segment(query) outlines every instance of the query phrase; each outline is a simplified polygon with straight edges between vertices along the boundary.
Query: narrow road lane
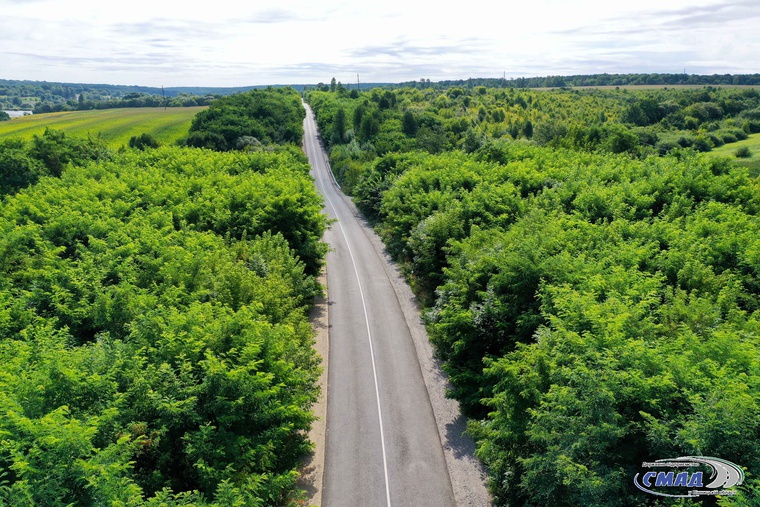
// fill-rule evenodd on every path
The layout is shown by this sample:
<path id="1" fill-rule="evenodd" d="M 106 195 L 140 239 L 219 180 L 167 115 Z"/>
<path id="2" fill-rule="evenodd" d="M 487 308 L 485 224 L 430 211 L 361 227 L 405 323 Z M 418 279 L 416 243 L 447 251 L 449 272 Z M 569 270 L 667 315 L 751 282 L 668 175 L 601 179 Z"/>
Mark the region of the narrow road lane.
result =
<path id="1" fill-rule="evenodd" d="M 428 506 L 443 507 L 456 505 L 439 433 L 410 332 L 395 292 L 381 259 L 365 232 L 363 224 L 334 182 L 325 161 L 311 110 L 307 107 L 304 144 L 319 191 L 325 196 L 327 215 L 337 220 L 324 237 L 332 248 L 327 257 L 330 339 L 327 409 L 326 453 L 322 497 L 324 506 Z"/>

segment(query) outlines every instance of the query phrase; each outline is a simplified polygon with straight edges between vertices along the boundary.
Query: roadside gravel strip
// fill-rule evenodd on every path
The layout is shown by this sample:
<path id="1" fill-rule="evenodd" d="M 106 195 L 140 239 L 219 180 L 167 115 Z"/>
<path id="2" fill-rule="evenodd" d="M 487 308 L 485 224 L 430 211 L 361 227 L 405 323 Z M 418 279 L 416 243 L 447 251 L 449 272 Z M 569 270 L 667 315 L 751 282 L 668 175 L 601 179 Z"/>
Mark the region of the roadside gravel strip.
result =
<path id="1" fill-rule="evenodd" d="M 328 307 L 327 294 L 325 290 L 325 295 L 316 298 L 315 303 L 310 315 L 310 321 L 315 334 L 314 348 L 322 359 L 322 371 L 318 382 L 320 393 L 318 400 L 313 407 L 313 413 L 316 418 L 309 433 L 309 440 L 315 444 L 314 452 L 306 457 L 303 461 L 297 486 L 306 491 L 307 499 L 306 504 L 310 506 L 321 506 L 323 469 L 324 471 L 327 397 L 327 387 L 329 348 Z M 319 282 L 322 287 L 327 287 L 326 267 L 319 276 Z"/>

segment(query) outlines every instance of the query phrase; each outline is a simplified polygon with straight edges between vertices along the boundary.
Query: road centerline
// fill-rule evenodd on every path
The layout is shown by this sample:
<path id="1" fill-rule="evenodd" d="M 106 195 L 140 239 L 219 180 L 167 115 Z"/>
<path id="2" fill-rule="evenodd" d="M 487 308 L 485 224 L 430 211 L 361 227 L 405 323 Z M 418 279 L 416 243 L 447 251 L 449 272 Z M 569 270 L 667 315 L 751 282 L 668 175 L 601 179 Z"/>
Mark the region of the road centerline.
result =
<path id="1" fill-rule="evenodd" d="M 320 189 L 332 210 L 345 242 L 348 253 L 352 263 L 362 305 L 368 340 L 373 376 L 376 399 L 382 454 L 387 507 L 391 507 L 389 477 L 388 471 L 386 447 L 381 406 L 379 387 L 372 335 L 364 292 L 360 278 L 356 261 L 347 235 L 338 217 L 337 210 L 332 201 L 324 190 Z"/>

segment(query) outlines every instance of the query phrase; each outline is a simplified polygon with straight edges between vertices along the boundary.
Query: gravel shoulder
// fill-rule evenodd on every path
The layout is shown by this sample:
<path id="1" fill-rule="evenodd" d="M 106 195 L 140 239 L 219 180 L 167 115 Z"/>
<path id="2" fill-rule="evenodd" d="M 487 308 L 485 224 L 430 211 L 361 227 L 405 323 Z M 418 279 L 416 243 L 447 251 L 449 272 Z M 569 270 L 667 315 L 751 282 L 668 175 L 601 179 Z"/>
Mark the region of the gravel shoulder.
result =
<path id="1" fill-rule="evenodd" d="M 318 383 L 320 390 L 320 395 L 312 410 L 316 418 L 309 433 L 309 440 L 314 443 L 314 452 L 304 458 L 300 472 L 300 476 L 297 486 L 306 492 L 307 497 L 304 505 L 315 506 L 321 506 L 322 494 L 322 481 L 324 468 L 326 424 L 328 364 L 329 350 L 328 303 L 327 290 L 326 267 L 320 274 L 319 282 L 325 289 L 325 294 L 317 298 L 310 315 L 310 321 L 315 334 L 314 348 L 322 359 L 322 371 Z"/>

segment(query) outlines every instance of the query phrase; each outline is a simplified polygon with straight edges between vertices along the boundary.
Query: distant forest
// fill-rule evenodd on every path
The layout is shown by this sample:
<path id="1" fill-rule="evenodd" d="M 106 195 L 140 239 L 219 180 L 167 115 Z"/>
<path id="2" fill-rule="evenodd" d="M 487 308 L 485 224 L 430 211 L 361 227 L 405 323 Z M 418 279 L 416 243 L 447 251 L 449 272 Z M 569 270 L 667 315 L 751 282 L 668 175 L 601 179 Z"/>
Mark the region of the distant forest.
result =
<path id="1" fill-rule="evenodd" d="M 163 89 L 155 87 L 96 84 L 86 84 L 9 80 L 0 80 L 0 110 L 19 110 L 32 111 L 36 114 L 69 110 L 105 109 L 123 107 L 188 107 L 208 104 L 216 98 L 265 87 L 257 86 L 221 88 L 217 87 L 168 87 Z"/>
<path id="2" fill-rule="evenodd" d="M 519 78 L 477 78 L 462 80 L 451 80 L 434 83 L 424 79 L 403 83 L 402 86 L 416 86 L 444 88 L 455 86 L 486 86 L 490 88 L 552 88 L 575 87 L 610 86 L 627 86 L 658 85 L 669 86 L 686 85 L 690 86 L 729 85 L 737 86 L 760 85 L 760 74 L 741 74 L 733 75 L 729 74 L 717 75 L 663 74 L 594 74 L 590 75 L 554 76 Z"/>
<path id="3" fill-rule="evenodd" d="M 264 85 L 241 87 L 172 87 L 162 88 L 141 86 L 65 83 L 0 79 L 0 110 L 23 110 L 43 113 L 70 110 L 102 109 L 124 107 L 182 107 L 207 105 L 214 99 L 268 86 Z M 608 86 L 663 85 L 669 86 L 684 85 L 698 86 L 719 85 L 760 85 L 760 74 L 732 75 L 643 74 L 595 74 L 591 75 L 555 76 L 504 79 L 498 78 L 479 78 L 433 82 L 427 79 L 402 83 L 379 83 L 345 84 L 347 90 L 358 86 L 362 89 L 407 87 L 444 89 L 452 87 L 465 87 L 486 86 L 490 88 L 548 88 Z M 330 85 L 319 83 L 315 85 L 289 85 L 298 91 L 302 91 L 315 88 L 323 91 L 334 90 L 336 84 L 334 78 Z M 336 87 L 343 88 L 343 84 L 338 82 Z"/>

